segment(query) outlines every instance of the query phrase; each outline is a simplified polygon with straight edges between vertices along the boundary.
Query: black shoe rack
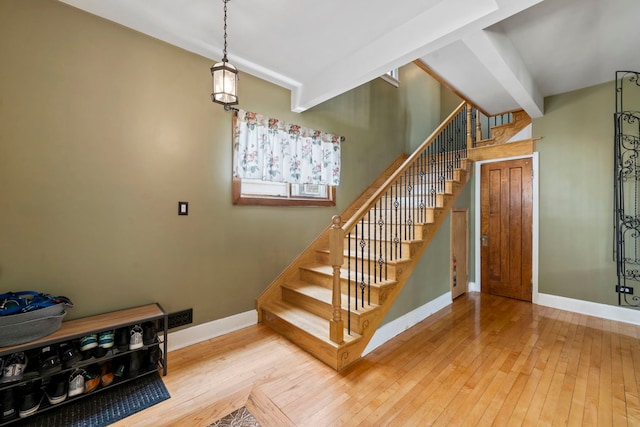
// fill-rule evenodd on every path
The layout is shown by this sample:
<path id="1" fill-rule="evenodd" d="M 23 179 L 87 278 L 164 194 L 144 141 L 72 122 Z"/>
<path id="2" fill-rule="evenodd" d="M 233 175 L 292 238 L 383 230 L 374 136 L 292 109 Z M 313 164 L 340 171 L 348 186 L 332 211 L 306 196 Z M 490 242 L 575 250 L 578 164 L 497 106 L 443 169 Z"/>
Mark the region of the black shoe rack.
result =
<path id="1" fill-rule="evenodd" d="M 31 416 L 99 392 L 137 379 L 161 369 L 162 375 L 167 375 L 167 329 L 168 321 L 167 314 L 158 303 L 63 322 L 59 330 L 43 338 L 22 344 L 8 347 L 0 347 L 0 358 L 6 363 L 13 354 L 24 352 L 28 360 L 25 371 L 21 379 L 8 382 L 0 383 L 0 426 L 8 425 L 28 417 L 20 418 L 19 413 L 22 401 L 34 397 L 25 395 L 25 391 L 34 391 L 40 403 L 37 410 Z M 83 358 L 66 365 L 61 363 L 53 369 L 39 370 L 39 355 L 42 349 L 49 347 L 55 348 L 63 343 L 71 343 L 79 349 L 78 343 L 81 338 L 90 335 L 112 330 L 130 329 L 137 325 L 152 328 L 153 332 L 145 331 L 146 342 L 139 348 L 131 349 L 127 346 L 118 348 L 117 342 L 110 348 L 95 353 L 97 357 L 86 351 Z M 77 369 L 86 369 L 93 365 L 102 365 L 110 362 L 114 378 L 108 385 L 101 385 L 92 391 L 65 398 L 61 403 L 51 404 L 44 392 L 48 384 L 56 378 L 64 377 L 68 379 Z M 14 415 L 6 416 L 11 412 L 5 395 L 13 395 Z M 0 381 L 2 381 L 2 371 L 0 371 Z M 114 371 L 120 367 L 119 372 Z"/>

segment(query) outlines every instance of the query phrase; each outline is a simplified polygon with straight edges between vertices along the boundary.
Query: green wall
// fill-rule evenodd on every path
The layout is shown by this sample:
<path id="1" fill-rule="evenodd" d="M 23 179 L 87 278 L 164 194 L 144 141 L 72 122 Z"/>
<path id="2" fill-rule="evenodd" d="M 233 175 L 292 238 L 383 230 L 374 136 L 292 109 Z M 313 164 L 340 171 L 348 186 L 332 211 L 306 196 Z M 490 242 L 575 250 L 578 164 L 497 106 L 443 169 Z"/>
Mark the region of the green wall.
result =
<path id="1" fill-rule="evenodd" d="M 299 115 L 290 111 L 290 92 L 243 72 L 239 94 L 242 108 L 345 136 L 342 179 L 336 208 L 298 208 L 235 206 L 231 204 L 231 115 L 209 101 L 211 61 L 52 0 L 3 0 L 0 4 L 0 195 L 0 291 L 31 289 L 69 296 L 76 304 L 68 319 L 158 301 L 170 312 L 193 306 L 195 325 L 253 309 L 256 296 L 330 223 L 331 216 L 342 211 L 394 158 L 428 134 L 439 118 L 439 86 L 412 64 L 402 69 L 400 90 L 378 78 Z M 415 283 L 431 284 L 435 269 L 445 268 L 439 259 L 418 268 Z M 414 301 L 404 298 L 394 308 L 398 315 L 413 309 Z M 442 294 L 441 288 L 415 290 L 423 300 Z M 190 201 L 190 216 L 177 216 L 177 201 Z M 414 93 L 425 97 L 421 105 Z M 426 108 L 425 113 L 416 113 L 415 108 Z"/>
<path id="2" fill-rule="evenodd" d="M 449 239 L 449 227 L 447 218 L 436 235 L 383 321 L 383 325 L 397 318 L 408 312 L 417 308 L 448 291 L 449 287 L 448 269 Z M 419 147 L 440 123 L 440 84 L 433 79 L 424 77 L 426 73 L 414 64 L 411 63 L 400 70 L 400 85 L 399 89 L 408 106 L 408 110 L 405 116 L 405 126 L 407 133 L 405 152 L 411 153 Z M 415 80 L 417 84 L 409 85 L 405 82 Z"/>
<path id="3" fill-rule="evenodd" d="M 533 121 L 533 135 L 543 137 L 536 145 L 540 155 L 540 200 L 539 205 L 540 221 L 539 244 L 539 292 L 606 304 L 617 304 L 615 264 L 612 260 L 613 158 L 613 116 L 615 103 L 614 86 L 613 82 L 545 98 L 545 116 Z"/>

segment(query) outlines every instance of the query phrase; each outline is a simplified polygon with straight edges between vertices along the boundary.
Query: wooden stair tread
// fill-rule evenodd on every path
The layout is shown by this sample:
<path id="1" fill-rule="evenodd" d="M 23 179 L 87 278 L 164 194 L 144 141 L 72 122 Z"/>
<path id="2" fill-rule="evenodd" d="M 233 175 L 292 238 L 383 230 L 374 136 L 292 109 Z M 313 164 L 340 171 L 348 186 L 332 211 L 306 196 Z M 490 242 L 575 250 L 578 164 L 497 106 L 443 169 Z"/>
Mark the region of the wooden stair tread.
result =
<path id="1" fill-rule="evenodd" d="M 394 265 L 403 264 L 411 261 L 411 257 L 405 257 L 401 258 L 392 260 L 387 260 L 386 263 L 388 265 Z M 328 248 L 324 248 L 322 249 L 318 249 L 315 251 L 326 254 L 330 254 L 330 250 Z M 345 248 L 344 252 L 343 252 L 345 256 L 351 255 L 352 256 L 356 253 L 352 249 L 351 253 Z M 415 240 L 418 242 L 422 242 L 422 240 Z M 360 256 L 360 252 L 358 251 L 357 255 Z M 365 256 L 365 260 L 368 260 L 368 257 Z"/>
<path id="2" fill-rule="evenodd" d="M 263 306 L 263 309 L 271 313 L 276 316 L 319 340 L 336 348 L 356 341 L 360 339 L 361 335 L 354 332 L 348 333 L 347 329 L 344 330 L 344 343 L 339 345 L 333 342 L 329 338 L 329 321 L 305 310 L 283 301 L 271 301 Z"/>
<path id="3" fill-rule="evenodd" d="M 325 265 L 319 264 L 304 265 L 300 268 L 331 276 L 333 275 L 333 270 L 332 266 Z M 372 276 L 364 274 L 364 277 L 372 287 L 381 287 L 391 285 L 395 285 L 397 282 L 394 280 L 377 280 L 377 284 Z M 349 270 L 345 268 L 340 268 L 340 277 L 345 280 L 349 278 Z M 352 280 L 355 273 L 351 272 Z"/>
<path id="4" fill-rule="evenodd" d="M 325 287 L 301 280 L 293 280 L 283 284 L 283 286 L 312 298 L 316 299 L 330 305 L 332 304 L 332 290 Z M 356 306 L 355 302 L 356 298 L 352 296 L 351 308 L 352 312 L 359 314 L 369 312 L 378 308 L 377 304 L 371 304 L 366 307 L 361 307 L 356 310 L 352 307 Z M 342 308 L 346 310 L 349 297 L 348 295 L 342 294 L 341 299 Z"/>
<path id="5" fill-rule="evenodd" d="M 409 244 L 417 244 L 422 243 L 422 239 L 411 239 L 403 238 L 402 243 Z M 387 239 L 380 239 L 378 235 L 375 241 L 378 242 L 382 241 L 384 243 L 392 243 L 393 241 L 394 236 L 387 236 Z M 357 234 L 351 233 L 351 239 L 359 239 L 363 238 L 362 234 Z M 364 240 L 373 240 L 366 237 L 365 238 L 364 236 Z M 345 235 L 345 238 L 348 238 L 350 236 Z"/>

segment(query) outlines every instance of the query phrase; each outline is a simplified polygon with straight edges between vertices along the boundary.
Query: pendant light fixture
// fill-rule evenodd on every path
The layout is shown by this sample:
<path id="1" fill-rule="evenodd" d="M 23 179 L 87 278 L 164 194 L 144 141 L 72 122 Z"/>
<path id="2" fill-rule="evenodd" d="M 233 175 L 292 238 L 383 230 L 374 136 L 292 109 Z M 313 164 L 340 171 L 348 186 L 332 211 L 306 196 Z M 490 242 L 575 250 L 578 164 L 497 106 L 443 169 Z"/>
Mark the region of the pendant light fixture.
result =
<path id="1" fill-rule="evenodd" d="M 222 61 L 213 65 L 210 70 L 212 75 L 212 89 L 211 98 L 213 102 L 224 105 L 225 110 L 230 110 L 232 105 L 238 105 L 238 97 L 237 93 L 238 87 L 238 72 L 235 66 L 228 63 L 227 54 L 227 4 L 230 0 L 223 0 L 224 4 L 224 44 Z"/>

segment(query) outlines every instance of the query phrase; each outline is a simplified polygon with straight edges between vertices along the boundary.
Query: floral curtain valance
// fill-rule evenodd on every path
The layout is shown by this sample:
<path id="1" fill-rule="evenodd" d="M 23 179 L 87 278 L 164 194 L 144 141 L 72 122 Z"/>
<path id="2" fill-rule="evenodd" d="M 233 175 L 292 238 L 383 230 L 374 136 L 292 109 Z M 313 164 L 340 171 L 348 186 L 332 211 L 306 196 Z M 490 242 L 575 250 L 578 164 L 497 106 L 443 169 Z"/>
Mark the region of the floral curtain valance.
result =
<path id="1" fill-rule="evenodd" d="M 339 185 L 340 173 L 340 137 L 335 135 L 286 123 L 277 119 L 268 118 L 256 113 L 239 110 L 236 121 L 233 160 L 233 173 L 235 178 L 254 179 L 301 184 L 318 184 L 335 186 Z"/>

